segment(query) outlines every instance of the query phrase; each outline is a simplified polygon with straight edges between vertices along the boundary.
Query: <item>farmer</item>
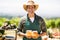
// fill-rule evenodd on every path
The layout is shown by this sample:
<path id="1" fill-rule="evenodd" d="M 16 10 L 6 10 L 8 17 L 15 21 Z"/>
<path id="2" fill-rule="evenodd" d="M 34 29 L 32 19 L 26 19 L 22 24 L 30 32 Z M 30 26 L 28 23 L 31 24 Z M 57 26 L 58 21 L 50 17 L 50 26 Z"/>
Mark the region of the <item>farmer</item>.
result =
<path id="1" fill-rule="evenodd" d="M 27 12 L 27 16 L 21 18 L 20 23 L 18 29 L 18 35 L 19 35 L 23 36 L 23 40 L 42 40 L 41 36 L 48 34 L 47 33 L 47 31 L 46 26 L 44 21 L 40 16 L 36 15 L 35 11 L 38 9 L 38 4 L 35 4 L 35 2 L 31 0 L 30 0 L 27 2 L 28 3 L 23 5 L 24 11 L 25 9 L 28 13 Z M 38 35 L 34 36 L 34 33 L 31 37 L 30 33 L 29 35 L 25 35 L 27 34 L 26 31 L 28 30 L 37 31 L 38 33 Z"/>

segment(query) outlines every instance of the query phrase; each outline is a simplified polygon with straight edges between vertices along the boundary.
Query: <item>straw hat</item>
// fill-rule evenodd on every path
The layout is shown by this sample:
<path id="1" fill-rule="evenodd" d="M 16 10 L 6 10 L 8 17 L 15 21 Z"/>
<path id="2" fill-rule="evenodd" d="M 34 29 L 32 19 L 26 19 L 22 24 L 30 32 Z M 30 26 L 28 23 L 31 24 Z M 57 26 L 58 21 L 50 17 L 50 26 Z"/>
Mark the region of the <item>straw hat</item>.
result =
<path id="1" fill-rule="evenodd" d="M 30 5 L 34 5 L 35 6 L 35 10 L 39 9 L 38 8 L 38 4 L 35 4 L 35 2 L 31 0 L 30 0 L 25 4 L 23 4 L 23 8 L 27 11 L 27 6 Z"/>

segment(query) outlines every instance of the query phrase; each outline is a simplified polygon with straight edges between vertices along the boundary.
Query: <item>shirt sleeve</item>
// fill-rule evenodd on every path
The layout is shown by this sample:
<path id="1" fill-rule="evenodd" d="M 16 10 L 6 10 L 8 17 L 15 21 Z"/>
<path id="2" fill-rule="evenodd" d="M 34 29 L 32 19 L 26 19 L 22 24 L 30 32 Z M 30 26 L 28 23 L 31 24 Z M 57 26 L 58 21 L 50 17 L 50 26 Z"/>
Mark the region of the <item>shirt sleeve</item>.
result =
<path id="1" fill-rule="evenodd" d="M 19 31 L 17 32 L 22 32 L 23 28 L 23 24 L 21 19 L 20 21 L 17 29 Z"/>
<path id="2" fill-rule="evenodd" d="M 40 27 L 42 32 L 47 32 L 46 24 L 45 23 L 43 19 L 41 17 L 40 19 Z"/>
<path id="3" fill-rule="evenodd" d="M 18 28 L 17 27 L 18 32 L 22 32 L 24 28 L 24 25 L 26 18 L 22 17 L 19 23 Z"/>

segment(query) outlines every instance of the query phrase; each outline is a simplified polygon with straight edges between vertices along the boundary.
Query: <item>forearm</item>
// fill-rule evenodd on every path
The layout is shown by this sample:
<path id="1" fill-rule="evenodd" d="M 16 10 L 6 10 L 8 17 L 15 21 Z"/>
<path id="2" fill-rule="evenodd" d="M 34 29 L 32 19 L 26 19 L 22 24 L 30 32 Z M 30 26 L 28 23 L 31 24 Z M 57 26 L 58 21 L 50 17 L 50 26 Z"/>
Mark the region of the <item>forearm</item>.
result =
<path id="1" fill-rule="evenodd" d="M 42 33 L 38 35 L 41 36 L 47 35 L 47 33 L 45 32 Z"/>
<path id="2" fill-rule="evenodd" d="M 22 32 L 21 32 L 16 33 L 20 36 L 24 36 L 26 35 Z"/>
<path id="3" fill-rule="evenodd" d="M 41 36 L 43 40 L 49 40 L 47 39 L 48 37 L 48 36 L 46 32 L 44 32 L 40 34 L 40 38 Z"/>

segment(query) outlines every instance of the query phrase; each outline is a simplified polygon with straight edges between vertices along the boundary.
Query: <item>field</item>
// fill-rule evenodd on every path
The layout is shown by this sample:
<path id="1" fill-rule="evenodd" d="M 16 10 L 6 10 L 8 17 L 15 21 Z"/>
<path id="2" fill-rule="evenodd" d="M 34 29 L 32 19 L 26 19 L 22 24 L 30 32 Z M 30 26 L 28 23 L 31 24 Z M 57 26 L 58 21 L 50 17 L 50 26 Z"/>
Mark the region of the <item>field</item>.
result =
<path id="1" fill-rule="evenodd" d="M 46 24 L 48 34 L 50 38 L 57 38 L 59 40 L 60 36 L 60 18 L 54 18 L 50 19 L 52 18 L 48 19 L 44 18 L 44 20 Z M 5 21 L 8 21 L 9 24 L 15 24 L 16 25 L 16 29 L 17 28 L 21 18 L 18 17 L 14 17 L 10 19 L 6 18 L 1 18 L 0 16 L 0 27 L 2 27 Z"/>

